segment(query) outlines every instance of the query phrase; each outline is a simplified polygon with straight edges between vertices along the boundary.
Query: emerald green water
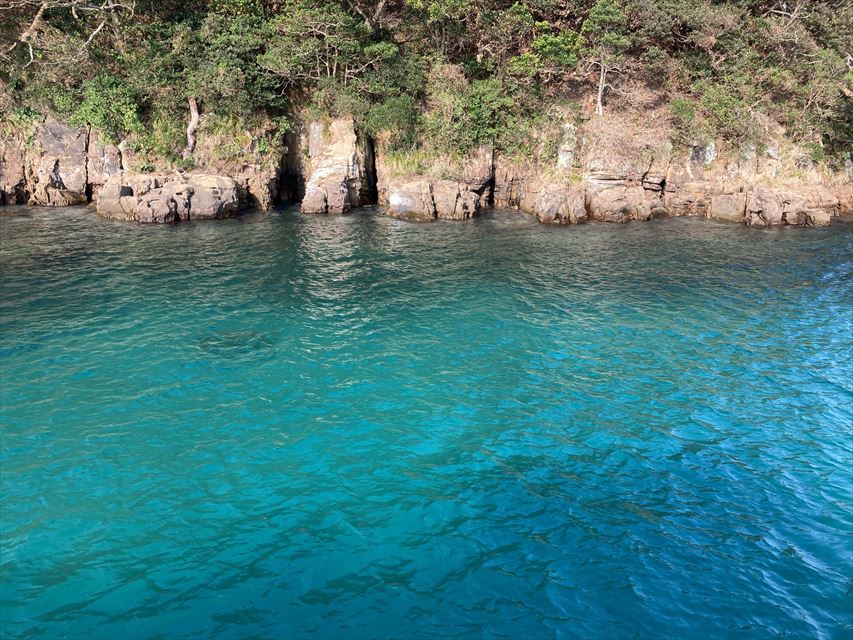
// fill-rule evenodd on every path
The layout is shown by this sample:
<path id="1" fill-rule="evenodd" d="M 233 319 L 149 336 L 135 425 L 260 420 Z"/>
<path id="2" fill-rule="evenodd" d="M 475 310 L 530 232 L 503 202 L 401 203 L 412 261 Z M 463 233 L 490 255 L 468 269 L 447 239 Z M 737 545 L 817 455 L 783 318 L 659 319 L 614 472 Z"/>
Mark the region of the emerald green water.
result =
<path id="1" fill-rule="evenodd" d="M 152 228 L 98 220 L 89 209 L 16 209 L 0 215 L 0 547 L 0 636 L 6 638 L 721 638 L 850 638 L 853 623 L 853 226 L 763 231 L 697 219 L 550 229 L 514 212 L 495 212 L 471 223 L 408 224 L 365 211 L 346 217 L 307 217 L 288 211 L 218 222 Z"/>

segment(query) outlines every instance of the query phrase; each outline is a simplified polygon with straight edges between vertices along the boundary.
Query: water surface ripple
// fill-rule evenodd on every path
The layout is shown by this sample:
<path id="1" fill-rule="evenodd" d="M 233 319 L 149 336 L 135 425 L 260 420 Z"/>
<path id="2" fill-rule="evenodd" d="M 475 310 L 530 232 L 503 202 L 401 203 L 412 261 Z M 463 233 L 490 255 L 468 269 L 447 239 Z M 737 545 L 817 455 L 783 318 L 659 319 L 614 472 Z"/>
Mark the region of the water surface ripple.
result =
<path id="1" fill-rule="evenodd" d="M 0 635 L 5 639 L 304 638 L 850 638 L 853 623 L 853 227 L 762 231 L 698 219 L 549 229 L 509 211 L 468 223 L 410 224 L 363 212 L 347 217 L 304 217 L 289 211 L 213 223 L 155 227 L 111 223 L 73 209 L 9 209 L 0 219 L 0 306 L 2 538 Z"/>

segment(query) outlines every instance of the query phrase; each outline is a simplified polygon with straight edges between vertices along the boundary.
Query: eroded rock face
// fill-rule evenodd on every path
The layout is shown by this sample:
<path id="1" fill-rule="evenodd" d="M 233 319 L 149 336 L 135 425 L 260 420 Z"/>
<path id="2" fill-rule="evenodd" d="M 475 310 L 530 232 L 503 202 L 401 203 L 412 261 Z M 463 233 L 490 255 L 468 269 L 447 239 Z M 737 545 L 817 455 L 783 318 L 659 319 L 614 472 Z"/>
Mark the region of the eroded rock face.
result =
<path id="1" fill-rule="evenodd" d="M 305 213 L 344 213 L 355 207 L 370 204 L 373 179 L 371 175 L 373 162 L 372 151 L 359 141 L 352 119 L 336 119 L 325 128 L 321 123 L 310 123 L 308 130 L 308 142 L 310 165 L 301 210 Z"/>
<path id="2" fill-rule="evenodd" d="M 0 204 L 15 204 L 24 203 L 28 199 L 25 172 L 25 159 L 24 152 L 16 140 L 5 138 L 0 138 Z"/>
<path id="3" fill-rule="evenodd" d="M 831 195 L 838 201 L 837 210 L 837 214 L 841 216 L 853 216 L 853 183 L 847 183 L 849 184 L 840 185 L 833 187 L 830 191 Z"/>
<path id="4" fill-rule="evenodd" d="M 96 198 L 98 192 L 110 177 L 120 174 L 123 170 L 122 161 L 122 155 L 118 147 L 104 142 L 96 131 L 92 130 L 89 134 L 87 153 L 87 179 L 93 198 Z"/>
<path id="5" fill-rule="evenodd" d="M 431 183 L 426 180 L 419 180 L 395 182 L 388 185 L 387 190 L 388 196 L 388 215 L 402 219 L 414 221 L 428 221 L 436 219 L 436 212 Z"/>
<path id="6" fill-rule="evenodd" d="M 587 214 L 583 188 L 555 185 L 547 187 L 540 192 L 533 206 L 533 210 L 539 222 L 547 224 L 575 224 L 583 222 L 587 219 Z"/>
<path id="7" fill-rule="evenodd" d="M 63 124 L 49 117 L 38 130 L 33 146 L 26 154 L 26 176 L 29 194 L 29 204 L 38 205 L 65 206 L 87 202 L 87 188 L 88 180 L 87 171 L 88 127 L 78 128 Z"/>
<path id="8" fill-rule="evenodd" d="M 239 209 L 238 185 L 232 178 L 199 174 L 193 174 L 186 176 L 119 175 L 109 178 L 98 194 L 97 205 L 98 214 L 104 217 L 143 223 L 171 223 L 193 219 L 215 219 L 233 217 Z"/>
<path id="9" fill-rule="evenodd" d="M 759 188 L 747 194 L 745 217 L 745 223 L 749 226 L 769 226 L 782 224 L 783 220 L 783 203 L 782 198 L 778 193 L 766 188 Z"/>
<path id="10" fill-rule="evenodd" d="M 454 179 L 440 179 L 427 176 L 390 177 L 380 157 L 378 163 L 378 191 L 380 203 L 387 204 L 389 216 L 416 221 L 427 221 L 436 219 L 463 220 L 476 216 L 486 204 L 493 177 L 493 152 L 490 147 L 481 146 L 468 156 L 458 177 Z"/>
<path id="11" fill-rule="evenodd" d="M 586 194 L 586 206 L 589 217 L 593 220 L 608 222 L 626 222 L 634 220 L 648 220 L 651 216 L 651 208 L 645 197 L 645 190 L 640 186 L 617 185 L 611 186 L 607 185 L 603 187 L 596 185 L 589 187 Z"/>
<path id="12" fill-rule="evenodd" d="M 747 198 L 745 193 L 729 194 L 715 195 L 711 196 L 707 213 L 707 217 L 710 218 L 742 223 L 744 222 L 746 203 Z"/>
<path id="13" fill-rule="evenodd" d="M 240 172 L 230 175 L 237 184 L 241 208 L 255 208 L 265 211 L 270 210 L 274 205 L 279 194 L 278 189 L 280 174 L 279 168 L 251 165 L 243 167 Z"/>

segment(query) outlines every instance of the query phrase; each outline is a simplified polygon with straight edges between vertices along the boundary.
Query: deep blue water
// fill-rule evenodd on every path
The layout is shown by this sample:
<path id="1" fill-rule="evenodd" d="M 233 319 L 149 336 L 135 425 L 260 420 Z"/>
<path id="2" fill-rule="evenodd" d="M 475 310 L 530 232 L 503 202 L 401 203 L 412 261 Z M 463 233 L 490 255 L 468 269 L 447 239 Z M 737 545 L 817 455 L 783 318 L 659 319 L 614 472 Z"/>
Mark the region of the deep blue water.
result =
<path id="1" fill-rule="evenodd" d="M 138 226 L 99 220 L 86 209 L 8 209 L 0 219 L 0 318 L 2 539 L 1 638 L 300 638 L 848 638 L 853 636 L 853 226 L 763 231 L 697 219 L 550 229 L 509 211 L 468 223 L 409 224 L 364 212 L 346 217 L 304 217 L 292 212 L 249 215 L 237 220 L 163 227 Z"/>

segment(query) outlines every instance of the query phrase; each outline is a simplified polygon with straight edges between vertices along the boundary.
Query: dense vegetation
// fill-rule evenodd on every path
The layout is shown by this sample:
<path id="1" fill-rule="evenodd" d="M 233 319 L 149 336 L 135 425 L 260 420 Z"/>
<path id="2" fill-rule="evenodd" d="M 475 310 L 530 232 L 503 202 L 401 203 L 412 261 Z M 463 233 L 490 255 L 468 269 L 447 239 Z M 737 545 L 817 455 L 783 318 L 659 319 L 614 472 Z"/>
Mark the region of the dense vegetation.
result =
<path id="1" fill-rule="evenodd" d="M 444 0 L 0 0 L 3 89 L 0 110 L 8 128 L 51 110 L 77 122 L 89 123 L 112 141 L 130 136 L 142 151 L 180 163 L 193 162 L 193 142 L 186 139 L 193 112 L 204 114 L 202 126 L 232 138 L 231 132 L 251 131 L 261 153 L 271 149 L 298 110 L 321 115 L 353 114 L 362 127 L 396 150 L 462 153 L 481 141 L 522 153 L 530 132 L 544 129 L 549 123 L 546 104 L 599 114 L 620 95 L 639 90 L 656 92 L 668 105 L 676 145 L 711 136 L 741 144 L 761 144 L 771 125 L 780 124 L 788 136 L 812 149 L 815 160 L 837 160 L 849 151 L 853 135 L 853 4 L 845 0 Z"/>

